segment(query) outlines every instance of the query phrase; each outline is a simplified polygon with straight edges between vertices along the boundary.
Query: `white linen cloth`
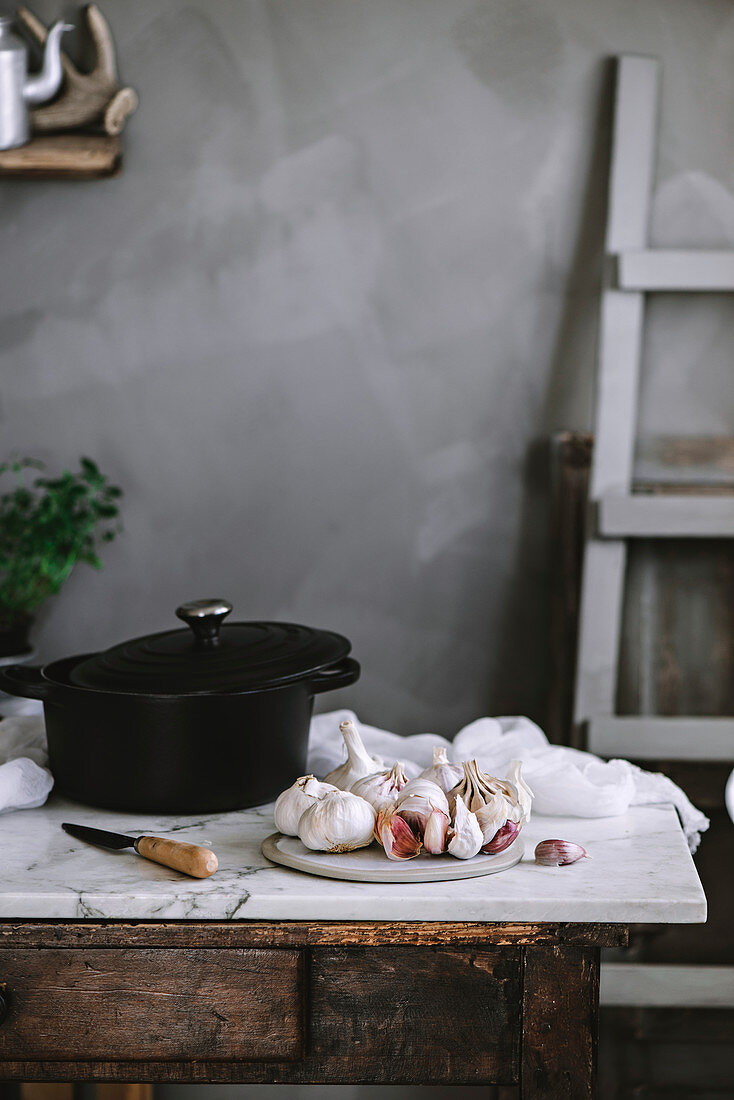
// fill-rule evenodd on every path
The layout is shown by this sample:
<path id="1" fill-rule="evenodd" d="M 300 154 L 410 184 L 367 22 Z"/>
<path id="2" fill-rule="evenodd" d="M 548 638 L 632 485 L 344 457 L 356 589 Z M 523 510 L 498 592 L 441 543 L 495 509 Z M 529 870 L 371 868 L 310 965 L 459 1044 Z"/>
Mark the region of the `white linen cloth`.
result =
<path id="1" fill-rule="evenodd" d="M 550 744 L 540 728 L 526 717 L 480 718 L 462 729 L 451 742 L 437 735 L 423 734 L 404 737 L 360 723 L 353 711 L 343 710 L 316 716 L 312 719 L 307 770 L 321 779 L 347 757 L 339 728 L 339 723 L 350 718 L 357 725 L 368 752 L 382 757 L 389 766 L 398 758 L 409 765 L 408 774 L 414 775 L 431 764 L 434 746 L 444 746 L 451 761 L 477 759 L 483 771 L 503 778 L 511 761 L 517 759 L 523 762 L 523 776 L 534 793 L 533 810 L 540 814 L 594 818 L 623 814 L 631 805 L 673 803 L 678 813 L 691 853 L 697 849 L 701 835 L 709 826 L 709 820 L 694 807 L 682 790 L 665 775 L 645 771 L 625 760 L 604 761 L 590 753 Z"/>
<path id="2" fill-rule="evenodd" d="M 691 851 L 696 851 L 702 833 L 709 827 L 709 820 L 692 805 L 682 790 L 664 775 L 647 772 L 625 760 L 604 761 L 589 753 L 550 744 L 541 729 L 526 717 L 481 718 L 462 729 L 453 741 L 428 733 L 404 737 L 360 723 L 353 711 L 342 710 L 313 717 L 311 724 L 307 770 L 321 778 L 345 759 L 345 747 L 338 725 L 349 718 L 357 724 L 368 752 L 381 756 L 389 766 L 398 758 L 405 763 L 412 777 L 431 764 L 434 746 L 444 746 L 451 761 L 476 758 L 484 771 L 503 778 L 512 759 L 523 761 L 523 775 L 534 792 L 533 808 L 538 814 L 589 817 L 617 816 L 636 804 L 672 803 L 677 810 Z M 43 805 L 52 789 L 53 779 L 47 767 L 46 737 L 42 715 L 10 717 L 0 721 L 0 813 Z"/>
<path id="3" fill-rule="evenodd" d="M 42 715 L 8 717 L 0 721 L 0 814 L 14 810 L 38 807 L 45 802 L 53 786 L 53 778 L 47 766 L 48 762 L 44 721 Z"/>

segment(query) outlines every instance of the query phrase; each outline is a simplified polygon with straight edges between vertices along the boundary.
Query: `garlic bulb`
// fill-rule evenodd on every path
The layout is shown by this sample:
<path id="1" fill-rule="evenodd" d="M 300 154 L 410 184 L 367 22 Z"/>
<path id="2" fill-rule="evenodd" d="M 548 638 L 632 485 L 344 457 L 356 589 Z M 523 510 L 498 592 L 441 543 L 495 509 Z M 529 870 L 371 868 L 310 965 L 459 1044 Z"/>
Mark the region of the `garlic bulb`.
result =
<path id="1" fill-rule="evenodd" d="M 375 810 L 367 801 L 351 793 L 336 789 L 329 792 L 303 812 L 298 825 L 298 835 L 305 846 L 312 850 L 334 852 L 346 852 L 367 846 L 372 842 L 376 818 Z"/>
<path id="2" fill-rule="evenodd" d="M 394 805 L 385 811 L 378 814 L 375 829 L 375 836 L 384 849 L 389 860 L 402 861 L 416 857 L 420 852 L 422 845 L 421 839 L 413 831 L 405 820 L 397 814 Z"/>
<path id="3" fill-rule="evenodd" d="M 416 778 L 409 780 L 400 792 L 400 800 L 410 797 L 417 796 L 429 798 L 433 799 L 440 808 L 448 810 L 448 798 L 445 792 L 433 781 L 420 776 Z"/>
<path id="4" fill-rule="evenodd" d="M 477 759 L 462 762 L 463 776 L 450 793 L 450 803 L 454 801 L 458 795 L 462 797 L 467 808 L 474 813 L 488 802 L 496 793 L 503 793 L 500 787 L 501 781 L 481 771 Z"/>
<path id="5" fill-rule="evenodd" d="M 548 866 L 559 866 L 571 864 L 583 858 L 591 858 L 583 847 L 573 842 L 554 839 L 550 839 L 540 842 L 535 849 L 535 859 L 537 863 Z"/>
<path id="6" fill-rule="evenodd" d="M 464 859 L 470 859 L 478 854 L 483 843 L 483 834 L 478 822 L 476 815 L 468 810 L 460 794 L 456 799 L 454 819 L 448 844 L 448 852 L 457 858 Z"/>
<path id="7" fill-rule="evenodd" d="M 319 782 L 312 774 L 297 779 L 293 785 L 281 793 L 275 803 L 274 812 L 275 826 L 283 834 L 294 836 L 298 835 L 298 823 L 303 812 L 329 792 L 338 789 L 331 784 Z"/>
<path id="8" fill-rule="evenodd" d="M 409 826 L 421 837 L 424 833 L 431 814 L 436 810 L 440 810 L 449 817 L 449 808 L 447 796 L 438 785 L 429 780 L 418 778 L 408 782 L 403 788 L 395 805 L 395 812 L 405 819 Z"/>
<path id="9" fill-rule="evenodd" d="M 340 729 L 347 748 L 347 760 L 325 777 L 324 782 L 332 784 L 342 790 L 349 791 L 355 782 L 362 777 L 372 774 L 384 768 L 384 761 L 379 757 L 370 755 L 365 748 L 355 724 L 350 720 L 340 723 Z"/>
<path id="10" fill-rule="evenodd" d="M 463 777 L 463 769 L 461 764 L 453 764 L 449 762 L 446 748 L 436 746 L 433 750 L 433 764 L 422 772 L 419 777 L 434 781 L 447 795 Z"/>
<path id="11" fill-rule="evenodd" d="M 351 786 L 351 791 L 368 801 L 378 812 L 385 809 L 397 800 L 398 796 L 408 781 L 401 763 L 397 761 L 392 768 L 385 771 L 372 773 L 359 779 Z"/>
<path id="12" fill-rule="evenodd" d="M 436 808 L 427 819 L 423 835 L 423 846 L 428 853 L 436 855 L 443 853 L 446 849 L 448 831 L 450 824 L 450 819 L 448 814 L 442 810 Z"/>
<path id="13" fill-rule="evenodd" d="M 502 851 L 511 844 L 517 835 L 523 822 L 523 812 L 514 783 L 484 774 L 475 759 L 463 764 L 464 776 L 451 793 L 451 801 L 454 805 L 461 796 L 469 810 L 475 813 L 483 835 L 482 852 L 493 854 Z"/>

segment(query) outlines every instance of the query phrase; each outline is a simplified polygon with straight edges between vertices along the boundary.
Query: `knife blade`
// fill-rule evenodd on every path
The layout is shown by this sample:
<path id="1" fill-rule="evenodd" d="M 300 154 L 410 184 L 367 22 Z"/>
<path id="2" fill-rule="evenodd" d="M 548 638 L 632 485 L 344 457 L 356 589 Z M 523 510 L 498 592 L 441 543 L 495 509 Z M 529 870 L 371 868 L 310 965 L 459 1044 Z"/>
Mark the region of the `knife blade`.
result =
<path id="1" fill-rule="evenodd" d="M 69 835 L 95 845 L 116 850 L 132 847 L 136 853 L 150 860 L 193 877 L 206 878 L 213 874 L 218 868 L 217 856 L 209 849 L 188 843 L 147 835 L 135 837 L 67 822 L 61 826 Z"/>

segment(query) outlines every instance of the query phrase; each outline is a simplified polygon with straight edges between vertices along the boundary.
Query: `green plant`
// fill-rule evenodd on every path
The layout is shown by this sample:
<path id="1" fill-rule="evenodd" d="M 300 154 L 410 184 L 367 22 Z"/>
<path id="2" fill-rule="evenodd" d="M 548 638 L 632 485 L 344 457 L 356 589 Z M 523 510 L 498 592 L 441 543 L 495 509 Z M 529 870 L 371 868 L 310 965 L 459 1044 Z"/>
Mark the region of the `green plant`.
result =
<path id="1" fill-rule="evenodd" d="M 28 457 L 0 464 L 0 475 L 15 476 L 16 486 L 0 495 L 0 629 L 11 629 L 27 621 L 45 600 L 59 591 L 77 562 L 84 562 L 96 568 L 101 566 L 97 551 L 100 544 L 112 541 L 120 527 L 112 523 L 118 515 L 117 502 L 123 490 L 111 484 L 90 458 L 81 457 L 79 473 L 65 471 L 57 478 L 37 476 L 30 482 L 29 470 L 44 470 L 44 464 Z"/>

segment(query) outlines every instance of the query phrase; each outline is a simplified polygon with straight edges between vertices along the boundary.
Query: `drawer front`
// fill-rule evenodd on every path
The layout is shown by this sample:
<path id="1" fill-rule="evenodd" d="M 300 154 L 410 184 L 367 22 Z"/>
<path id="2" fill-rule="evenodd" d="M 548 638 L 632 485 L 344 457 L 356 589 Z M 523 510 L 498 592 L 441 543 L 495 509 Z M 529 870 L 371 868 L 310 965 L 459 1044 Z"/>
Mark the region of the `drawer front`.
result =
<path id="1" fill-rule="evenodd" d="M 372 1083 L 512 1083 L 517 1080 L 520 1034 L 520 952 L 484 947 L 460 950 L 401 946 L 389 948 L 314 949 L 311 960 L 309 1061 L 313 1080 Z"/>
<path id="2" fill-rule="evenodd" d="M 0 985 L 9 1009 L 0 1027 L 0 1061 L 71 1061 L 76 1060 L 131 1061 L 169 1061 L 203 1059 L 210 1061 L 264 1060 L 291 1061 L 302 1056 L 304 1031 L 301 951 L 288 949 L 43 949 L 35 950 L 0 950 Z"/>

